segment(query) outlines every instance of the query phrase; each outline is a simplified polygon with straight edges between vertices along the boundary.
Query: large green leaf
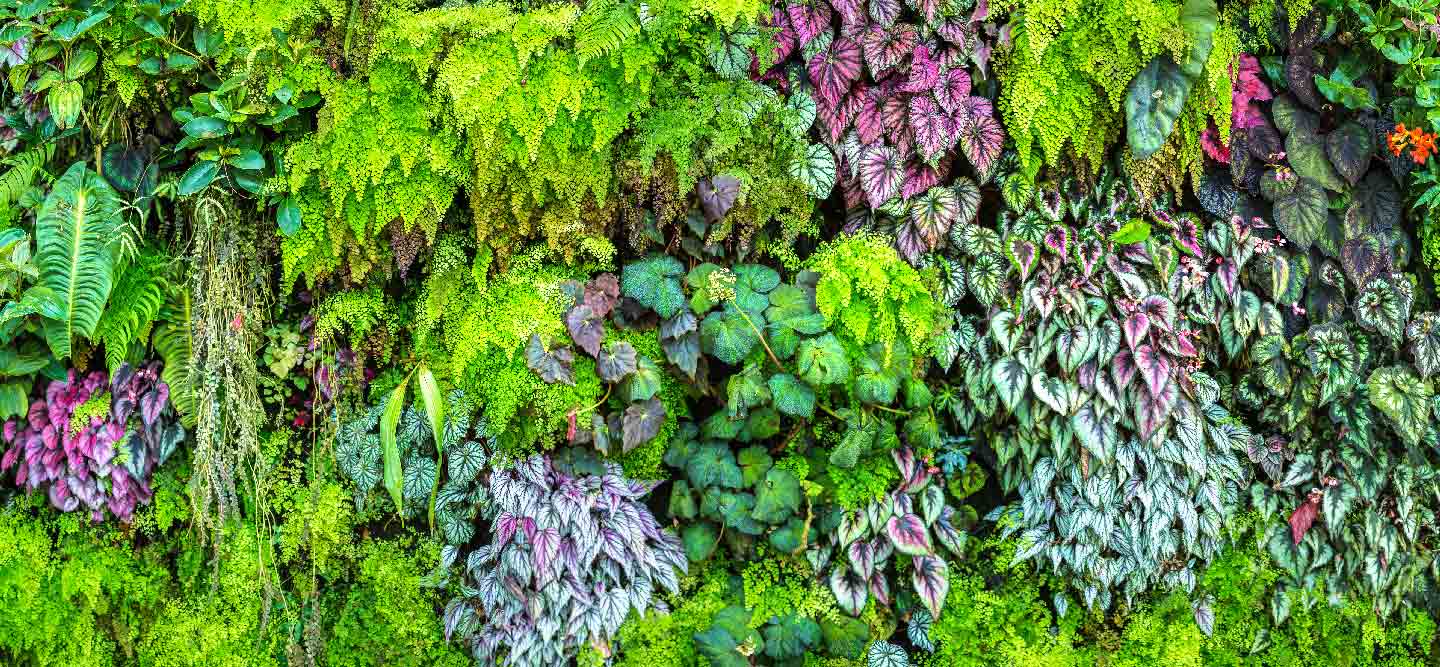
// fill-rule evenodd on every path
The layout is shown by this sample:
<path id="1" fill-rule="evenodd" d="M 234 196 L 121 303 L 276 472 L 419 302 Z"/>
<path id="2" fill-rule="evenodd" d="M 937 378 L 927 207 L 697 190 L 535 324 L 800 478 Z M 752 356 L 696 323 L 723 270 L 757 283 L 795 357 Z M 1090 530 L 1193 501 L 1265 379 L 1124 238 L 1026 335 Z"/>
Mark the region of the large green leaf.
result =
<path id="1" fill-rule="evenodd" d="M 397 513 L 403 514 L 403 473 L 397 435 L 397 426 L 403 410 L 409 378 L 408 374 L 391 392 L 380 423 L 380 433 L 383 462 L 383 478 L 384 486 L 394 502 Z"/>
<path id="2" fill-rule="evenodd" d="M 1279 198 L 1274 205 L 1274 215 L 1276 223 L 1285 237 L 1302 249 L 1307 250 L 1325 234 L 1328 211 L 1328 198 L 1320 185 L 1308 179 L 1301 178 L 1289 194 Z"/>
<path id="3" fill-rule="evenodd" d="M 121 226 L 119 197 L 107 182 L 82 162 L 76 162 L 58 180 L 36 218 L 37 264 L 40 273 L 38 284 L 54 291 L 59 300 L 62 318 L 45 320 L 46 339 L 54 355 L 61 359 L 70 357 L 73 337 L 78 334 L 88 337 L 93 335 L 113 286 Z"/>
<path id="4" fill-rule="evenodd" d="M 727 364 L 736 365 L 760 342 L 760 337 L 755 328 L 764 325 L 763 319 L 752 327 L 751 322 L 755 318 L 760 317 L 759 313 L 753 313 L 749 316 L 752 320 L 747 322 L 747 316 L 731 303 L 727 303 L 723 310 L 710 313 L 701 323 L 700 330 L 702 349 Z"/>
<path id="5" fill-rule="evenodd" d="M 1428 428 L 1431 409 L 1430 402 L 1433 395 L 1433 388 L 1429 382 L 1422 379 L 1407 366 L 1399 365 L 1378 369 L 1371 374 L 1368 384 L 1370 402 L 1385 415 L 1393 428 L 1410 445 L 1418 444 Z"/>
<path id="6" fill-rule="evenodd" d="M 1344 189 L 1345 183 L 1331 162 L 1327 149 L 1327 142 L 1322 138 L 1309 131 L 1295 130 L 1286 139 L 1286 148 L 1287 158 L 1296 174 L 1303 178 L 1315 182 L 1327 189 L 1337 191 Z"/>
<path id="7" fill-rule="evenodd" d="M 1145 159 L 1159 151 L 1172 131 L 1194 82 L 1201 74 L 1213 44 L 1213 34 L 1219 22 L 1219 12 L 1214 0 L 1186 0 L 1181 12 L 1180 26 L 1184 30 L 1189 48 L 1179 64 L 1168 54 L 1157 55 L 1130 83 L 1125 105 L 1127 125 L 1127 138 L 1131 152 L 1139 159 Z"/>

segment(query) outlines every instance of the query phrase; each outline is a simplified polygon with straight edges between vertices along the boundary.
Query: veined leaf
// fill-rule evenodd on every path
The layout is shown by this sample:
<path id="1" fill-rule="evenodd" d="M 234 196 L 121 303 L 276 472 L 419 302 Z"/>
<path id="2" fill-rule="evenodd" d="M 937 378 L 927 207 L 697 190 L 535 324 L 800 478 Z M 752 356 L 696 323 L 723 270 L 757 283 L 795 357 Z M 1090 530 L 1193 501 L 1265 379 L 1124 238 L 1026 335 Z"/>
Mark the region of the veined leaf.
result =
<path id="1" fill-rule="evenodd" d="M 380 423 L 380 433 L 383 463 L 383 482 L 395 505 L 396 512 L 401 515 L 403 524 L 403 474 L 396 430 L 403 410 L 410 376 L 408 375 L 392 390 Z"/>
<path id="2" fill-rule="evenodd" d="M 37 264 L 40 274 L 37 284 L 53 291 L 57 297 L 60 310 L 58 319 L 46 321 L 46 337 L 53 354 L 61 360 L 71 355 L 71 343 L 75 335 L 93 336 L 113 286 L 121 228 L 118 197 L 107 181 L 86 167 L 84 162 L 76 162 L 58 179 L 36 218 Z"/>

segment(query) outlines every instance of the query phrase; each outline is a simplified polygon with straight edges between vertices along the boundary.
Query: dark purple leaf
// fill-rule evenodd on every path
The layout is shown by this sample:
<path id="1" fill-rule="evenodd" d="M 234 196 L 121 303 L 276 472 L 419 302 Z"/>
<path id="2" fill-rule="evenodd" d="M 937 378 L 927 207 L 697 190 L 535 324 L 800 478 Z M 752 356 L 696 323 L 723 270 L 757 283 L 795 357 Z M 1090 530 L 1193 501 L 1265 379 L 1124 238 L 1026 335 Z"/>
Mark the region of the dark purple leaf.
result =
<path id="1" fill-rule="evenodd" d="M 779 30 L 775 33 L 774 61 L 778 63 L 784 61 L 798 46 L 798 38 L 786 11 L 778 6 L 773 12 L 771 24 Z"/>
<path id="2" fill-rule="evenodd" d="M 626 408 L 622 423 L 622 444 L 624 451 L 628 452 L 636 447 L 653 439 L 659 432 L 665 420 L 666 412 L 664 406 L 658 398 L 652 398 L 648 400 L 632 404 Z"/>
<path id="3" fill-rule="evenodd" d="M 882 145 L 868 147 L 862 151 L 859 167 L 859 177 L 871 207 L 878 208 L 898 193 L 904 176 L 904 165 L 894 148 Z"/>
<path id="4" fill-rule="evenodd" d="M 625 377 L 636 370 L 638 362 L 637 353 L 633 345 L 626 341 L 618 341 L 610 344 L 597 358 L 597 373 L 604 382 L 615 383 L 621 381 Z"/>
<path id="5" fill-rule="evenodd" d="M 1054 225 L 1047 232 L 1042 241 L 1045 247 L 1051 252 L 1057 255 L 1063 260 L 1069 255 L 1069 243 L 1071 236 L 1068 228 L 1062 225 Z"/>
<path id="6" fill-rule="evenodd" d="M 1295 98 L 1309 108 L 1319 110 L 1325 102 L 1318 92 L 1314 79 L 1315 75 L 1319 72 L 1320 60 L 1317 54 L 1310 50 L 1297 50 L 1289 53 L 1285 61 L 1285 76 L 1290 91 Z"/>
<path id="7" fill-rule="evenodd" d="M 850 84 L 859 76 L 861 64 L 861 49 L 855 41 L 846 37 L 841 37 L 834 40 L 829 47 L 815 54 L 808 64 L 809 75 L 816 88 L 817 102 L 822 101 L 834 108 L 838 108 L 842 98 L 849 88 Z"/>
<path id="8" fill-rule="evenodd" d="M 934 618 L 939 618 L 949 586 L 947 565 L 940 557 L 926 555 L 916 557 L 912 560 L 914 589 Z"/>
<path id="9" fill-rule="evenodd" d="M 711 222 L 719 220 L 733 207 L 738 197 L 741 181 L 734 176 L 722 174 L 711 178 L 701 180 L 697 185 L 697 194 L 706 216 Z"/>
<path id="10" fill-rule="evenodd" d="M 572 366 L 573 360 L 573 353 L 567 346 L 551 351 L 547 351 L 541 342 L 538 334 L 533 332 L 526 349 L 526 357 L 527 367 L 538 374 L 546 383 L 551 384 L 558 382 L 573 386 L 574 382 Z"/>
<path id="11" fill-rule="evenodd" d="M 594 358 L 599 355 L 604 332 L 604 316 L 596 314 L 589 305 L 577 305 L 569 310 L 565 317 L 566 326 L 572 340 Z"/>

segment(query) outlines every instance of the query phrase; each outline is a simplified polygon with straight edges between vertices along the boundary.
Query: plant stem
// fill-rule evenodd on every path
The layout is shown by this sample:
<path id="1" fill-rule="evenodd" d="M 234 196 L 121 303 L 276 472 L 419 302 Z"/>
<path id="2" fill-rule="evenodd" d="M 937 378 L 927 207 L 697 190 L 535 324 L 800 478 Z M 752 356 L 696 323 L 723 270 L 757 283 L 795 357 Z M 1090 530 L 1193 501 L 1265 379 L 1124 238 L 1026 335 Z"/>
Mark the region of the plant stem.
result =
<path id="1" fill-rule="evenodd" d="M 764 336 L 761 331 L 748 316 L 744 309 L 736 305 L 736 309 L 741 315 L 750 327 L 756 334 L 771 360 L 782 372 L 785 368 L 766 341 Z"/>

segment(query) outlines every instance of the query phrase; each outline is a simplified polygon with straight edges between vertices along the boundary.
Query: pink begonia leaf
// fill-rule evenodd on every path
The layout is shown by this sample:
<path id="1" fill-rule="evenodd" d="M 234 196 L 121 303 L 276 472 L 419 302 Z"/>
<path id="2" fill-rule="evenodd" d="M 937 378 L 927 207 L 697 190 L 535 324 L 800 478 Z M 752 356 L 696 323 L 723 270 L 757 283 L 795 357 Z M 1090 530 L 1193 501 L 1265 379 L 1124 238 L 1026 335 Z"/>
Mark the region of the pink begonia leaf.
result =
<path id="1" fill-rule="evenodd" d="M 1135 349 L 1133 358 L 1137 367 L 1150 390 L 1151 395 L 1160 395 L 1169 383 L 1170 378 L 1171 364 L 1169 358 L 1153 346 L 1146 344 L 1142 344 Z"/>
<path id="2" fill-rule="evenodd" d="M 867 96 L 863 91 L 858 93 L 847 93 L 833 106 L 829 101 L 817 98 L 816 103 L 816 112 L 827 137 L 832 144 L 839 144 L 858 112 L 862 107 Z"/>
<path id="3" fill-rule="evenodd" d="M 774 61 L 778 63 L 782 62 L 799 47 L 798 37 L 786 11 L 782 8 L 777 7 L 772 14 L 771 22 L 773 27 L 779 29 L 775 32 Z"/>
<path id="4" fill-rule="evenodd" d="M 896 230 L 896 247 L 903 259 L 912 263 L 916 262 L 927 249 L 927 245 L 921 235 L 920 231 L 914 223 L 908 220 Z"/>
<path id="5" fill-rule="evenodd" d="M 939 81 L 939 62 L 933 56 L 928 45 L 922 44 L 916 48 L 911 62 L 909 79 L 901 85 L 900 91 L 910 93 L 923 93 L 928 92 L 935 88 Z"/>
<path id="6" fill-rule="evenodd" d="M 974 168 L 983 175 L 989 173 L 993 168 L 1003 148 L 1004 134 L 998 122 L 991 116 L 968 116 L 960 120 L 959 135 L 961 148 Z"/>
<path id="7" fill-rule="evenodd" d="M 787 5 L 786 12 L 795 31 L 799 45 L 803 46 L 823 32 L 830 32 L 831 11 L 829 3 L 825 0 L 804 0 Z"/>
<path id="8" fill-rule="evenodd" d="M 842 28 L 847 28 L 864 23 L 866 15 L 863 0 L 829 0 L 835 11 L 840 14 L 841 18 Z"/>
<path id="9" fill-rule="evenodd" d="M 857 103 L 855 116 L 853 122 L 860 143 L 867 146 L 875 143 L 881 139 L 884 133 L 885 126 L 879 103 L 879 91 L 873 88 L 867 90 L 863 96 L 857 96 Z"/>
<path id="10" fill-rule="evenodd" d="M 1150 319 L 1144 312 L 1136 312 L 1128 316 L 1122 323 L 1122 328 L 1129 348 L 1133 350 L 1141 343 L 1145 341 L 1150 325 Z"/>
<path id="11" fill-rule="evenodd" d="M 884 26 L 888 27 L 892 25 L 900 13 L 901 9 L 901 5 L 900 0 L 869 0 L 868 6 L 870 15 L 875 21 Z"/>
<path id="12" fill-rule="evenodd" d="M 859 167 L 860 181 L 864 188 L 871 208 L 878 208 L 899 192 L 904 173 L 904 166 L 895 149 L 888 146 L 878 145 L 865 148 L 862 153 Z"/>
<path id="13" fill-rule="evenodd" d="M 914 130 L 916 142 L 922 159 L 928 163 L 934 163 L 940 156 L 954 145 L 955 137 L 946 115 L 931 96 L 915 96 L 910 99 L 910 123 Z"/>
<path id="14" fill-rule="evenodd" d="M 924 17 L 927 24 L 935 21 L 939 16 L 942 4 L 941 0 L 912 0 L 912 5 L 916 7 Z"/>
<path id="15" fill-rule="evenodd" d="M 1201 132 L 1201 142 L 1202 148 L 1208 157 L 1222 164 L 1230 164 L 1230 150 L 1228 145 L 1223 144 L 1220 140 L 1218 131 L 1211 125 Z"/>
<path id="16" fill-rule="evenodd" d="M 1134 393 L 1138 396 L 1135 405 L 1135 418 L 1140 430 L 1141 441 L 1148 442 L 1161 430 L 1168 420 L 1174 406 L 1177 394 L 1175 383 L 1169 383 L 1158 394 L 1152 394 L 1142 386 Z"/>
<path id="17" fill-rule="evenodd" d="M 933 550 L 928 533 L 922 519 L 913 513 L 908 513 L 903 516 L 896 517 L 892 516 L 885 525 L 886 534 L 897 551 L 914 556 L 931 554 Z"/>
<path id="18" fill-rule="evenodd" d="M 874 76 L 878 78 L 888 70 L 896 66 L 914 50 L 919 41 L 919 36 L 913 26 L 901 24 L 888 29 L 878 24 L 871 24 L 864 32 L 861 39 L 864 49 L 865 60 Z"/>
<path id="19" fill-rule="evenodd" d="M 882 571 L 878 571 L 873 574 L 869 580 L 869 588 L 872 595 L 874 595 L 878 603 L 883 606 L 889 606 L 890 602 L 890 593 L 888 581 Z"/>
<path id="20" fill-rule="evenodd" d="M 935 96 L 941 107 L 948 113 L 954 113 L 963 104 L 969 101 L 972 85 L 969 73 L 962 69 L 950 69 L 941 76 L 940 84 L 935 90 Z M 984 115 L 991 115 L 987 111 Z"/>
<path id="21" fill-rule="evenodd" d="M 1138 371 L 1132 355 L 1128 350 L 1121 350 L 1114 355 L 1111 364 L 1111 372 L 1114 378 L 1116 390 L 1123 392 L 1130 384 Z"/>
<path id="22" fill-rule="evenodd" d="M 939 618 L 949 588 L 948 567 L 943 559 L 936 556 L 918 556 L 912 560 L 913 570 L 912 580 L 914 589 L 934 618 Z"/>
<path id="23" fill-rule="evenodd" d="M 1043 238 L 1043 242 L 1046 248 L 1051 252 L 1059 256 L 1063 260 L 1069 255 L 1069 245 L 1071 234 L 1068 228 L 1062 225 L 1056 225 L 1051 227 Z"/>
<path id="24" fill-rule="evenodd" d="M 1199 231 L 1198 222 L 1189 216 L 1183 216 L 1176 219 L 1175 228 L 1172 232 L 1172 238 L 1182 250 L 1194 257 L 1201 258 L 1205 254 L 1199 238 Z"/>
<path id="25" fill-rule="evenodd" d="M 886 137 L 892 142 L 896 142 L 908 133 L 908 107 L 904 97 L 900 95 L 889 95 L 878 101 L 878 106 Z"/>
<path id="26" fill-rule="evenodd" d="M 831 105 L 837 105 L 852 83 L 859 76 L 861 67 L 861 50 L 858 44 L 850 38 L 841 37 L 834 40 L 827 48 L 816 53 L 808 62 L 808 72 L 812 81 L 815 85 L 818 98 Z"/>

